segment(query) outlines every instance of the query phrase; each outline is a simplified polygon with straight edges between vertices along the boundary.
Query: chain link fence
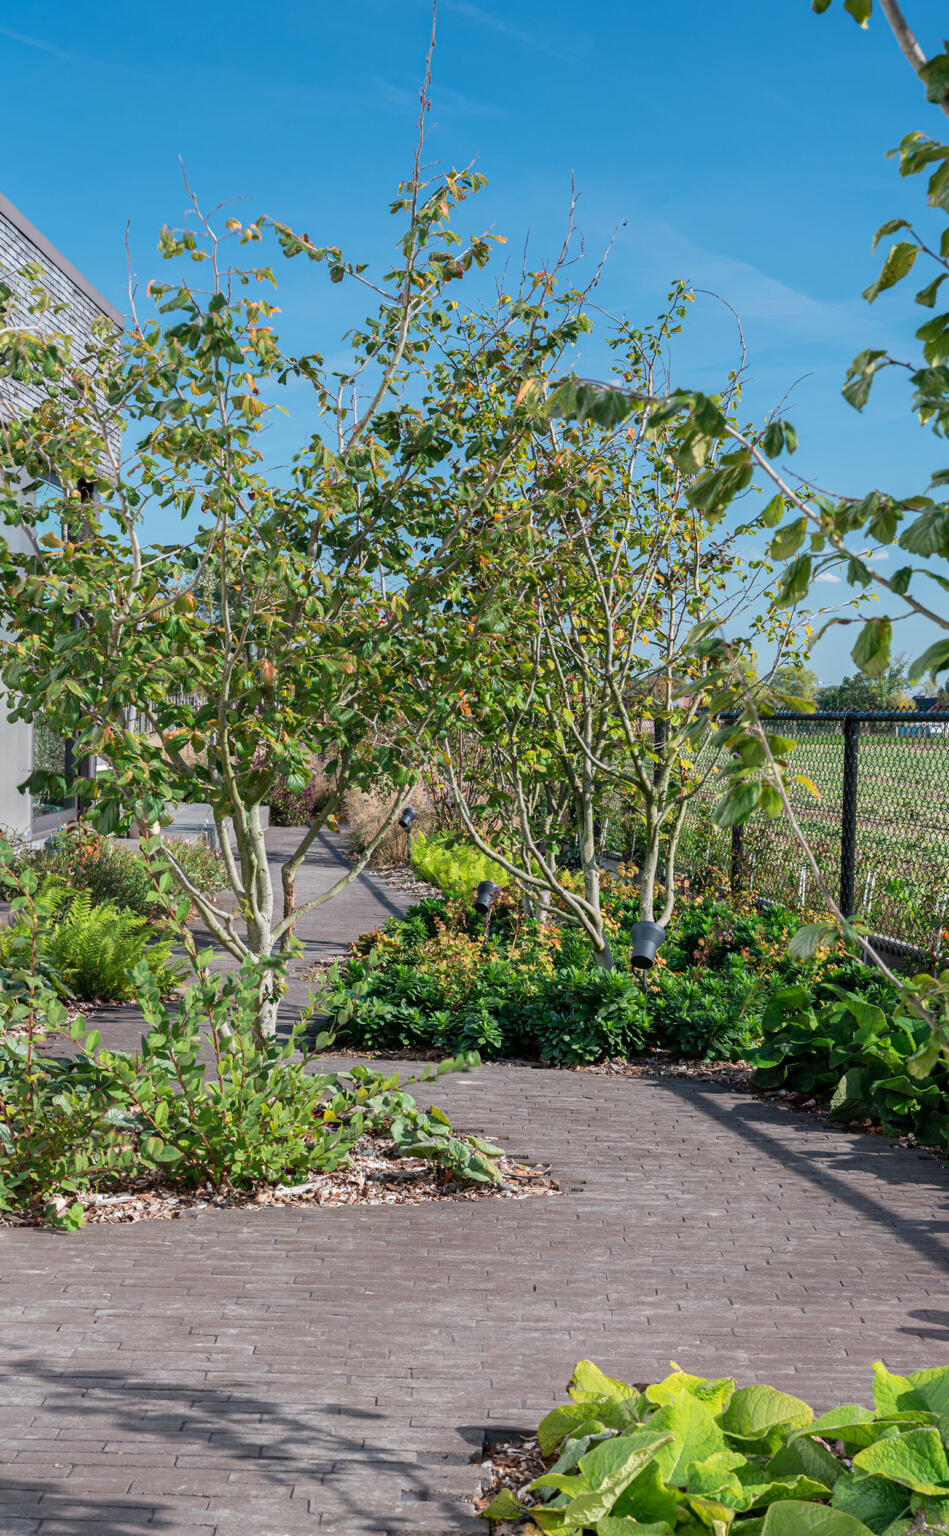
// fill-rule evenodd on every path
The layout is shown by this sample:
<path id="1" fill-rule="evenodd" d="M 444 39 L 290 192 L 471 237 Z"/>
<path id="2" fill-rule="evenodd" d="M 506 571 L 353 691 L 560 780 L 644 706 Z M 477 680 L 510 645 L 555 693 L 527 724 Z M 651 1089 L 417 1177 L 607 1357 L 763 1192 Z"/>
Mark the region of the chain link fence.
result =
<path id="1" fill-rule="evenodd" d="M 790 757 L 791 771 L 813 782 L 818 794 L 799 782 L 788 785 L 791 804 L 823 878 L 845 914 L 866 920 L 879 947 L 898 957 L 949 962 L 949 710 L 850 713 L 778 714 L 768 717 L 768 726 L 798 743 Z M 784 905 L 805 915 L 819 914 L 825 907 L 823 895 L 787 819 L 755 813 L 741 828 L 723 829 L 713 823 L 713 810 L 723 790 L 710 747 L 706 764 L 700 756 L 697 767 L 713 770 L 687 810 L 676 861 L 678 879 L 687 878 L 693 892 L 711 890 Z M 599 824 L 604 855 L 639 863 L 641 830 L 632 802 L 614 790 L 605 795 Z M 653 736 L 653 723 L 645 720 L 642 732 Z"/>
<path id="2" fill-rule="evenodd" d="M 902 712 L 786 714 L 769 717 L 768 725 L 798 742 L 790 758 L 792 771 L 813 781 L 820 798 L 803 784 L 790 785 L 791 804 L 824 879 L 846 915 L 864 918 L 882 946 L 896 954 L 949 955 L 949 712 Z M 695 884 L 730 889 L 759 900 L 779 902 L 805 914 L 820 912 L 825 903 L 786 817 L 772 820 L 756 812 L 743 827 L 729 831 L 715 827 L 711 814 L 720 789 L 713 777 L 689 806 L 677 865 Z"/>

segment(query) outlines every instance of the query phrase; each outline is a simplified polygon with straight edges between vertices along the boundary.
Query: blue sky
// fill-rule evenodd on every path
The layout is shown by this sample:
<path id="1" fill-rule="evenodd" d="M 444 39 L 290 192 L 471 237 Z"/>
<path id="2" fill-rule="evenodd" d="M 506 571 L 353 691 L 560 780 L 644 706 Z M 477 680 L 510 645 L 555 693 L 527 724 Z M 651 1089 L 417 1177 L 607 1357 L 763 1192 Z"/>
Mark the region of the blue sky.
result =
<path id="1" fill-rule="evenodd" d="M 430 156 L 456 165 L 476 158 L 490 185 L 471 209 L 470 224 L 505 235 L 518 253 L 528 231 L 537 257 L 553 254 L 562 233 L 572 172 L 580 195 L 579 222 L 592 257 L 620 226 L 599 295 L 604 307 L 649 320 L 676 276 L 722 294 L 742 315 L 748 351 L 750 415 L 763 415 L 790 389 L 801 443 L 794 467 L 831 491 L 854 494 L 878 485 L 903 493 L 922 490 L 943 458 L 938 443 L 911 420 L 902 379 L 885 380 L 862 417 L 840 400 L 839 385 L 853 352 L 873 344 L 909 356 L 912 331 L 923 317 L 902 294 L 883 296 L 871 310 L 859 296 L 878 268 L 869 244 L 875 227 L 894 214 L 920 214 L 922 182 L 902 182 L 884 154 L 910 128 L 941 127 L 880 16 L 863 33 L 840 8 L 816 18 L 805 0 L 721 0 L 714 6 L 607 0 L 583 8 L 563 0 L 440 0 Z M 0 77 L 4 82 L 5 147 L 1 188 L 99 287 L 123 307 L 127 222 L 134 268 L 143 284 L 157 270 L 153 239 L 161 222 L 180 222 L 185 206 L 178 156 L 205 205 L 236 196 L 362 258 L 384 261 L 393 238 L 385 203 L 410 164 L 415 96 L 427 39 L 429 0 L 282 0 L 268 8 L 238 0 L 153 6 L 35 0 L 0 6 Z M 286 340 L 329 352 L 350 317 L 338 290 L 314 285 L 296 264 L 285 272 Z M 701 298 L 676 362 L 678 382 L 713 387 L 735 359 L 735 323 L 714 300 Z M 907 12 L 925 48 L 938 46 L 946 8 L 935 0 L 912 0 Z M 836 677 L 848 662 L 836 637 L 818 655 L 822 676 Z M 579 367 L 595 374 L 603 360 L 594 345 Z M 912 651 L 927 637 L 908 625 L 902 643 Z"/>

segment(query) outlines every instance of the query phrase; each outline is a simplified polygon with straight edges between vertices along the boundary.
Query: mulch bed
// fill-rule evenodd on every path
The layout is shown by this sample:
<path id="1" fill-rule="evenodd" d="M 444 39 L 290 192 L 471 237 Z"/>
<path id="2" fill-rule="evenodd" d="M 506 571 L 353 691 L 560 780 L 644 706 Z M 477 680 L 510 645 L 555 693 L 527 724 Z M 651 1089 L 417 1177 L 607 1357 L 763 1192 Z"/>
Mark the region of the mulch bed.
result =
<path id="1" fill-rule="evenodd" d="M 366 875 L 377 878 L 392 889 L 412 894 L 419 900 L 429 897 L 438 897 L 444 895 L 438 888 L 417 877 L 408 865 L 402 864 L 393 865 L 369 865 L 365 871 Z"/>
<path id="2" fill-rule="evenodd" d="M 253 1190 L 216 1189 L 210 1185 L 185 1191 L 166 1185 L 139 1183 L 119 1192 L 59 1197 L 53 1202 L 60 1214 L 75 1202 L 82 1205 L 86 1224 L 122 1224 L 149 1219 L 174 1219 L 208 1210 L 293 1206 L 414 1205 L 431 1201 L 468 1202 L 490 1198 L 515 1199 L 554 1195 L 564 1192 L 545 1167 L 530 1166 L 504 1155 L 496 1160 L 503 1180 L 501 1184 L 462 1184 L 426 1159 L 398 1156 L 387 1139 L 364 1137 L 356 1145 L 349 1165 L 331 1173 L 320 1174 L 303 1184 L 270 1186 Z M 42 1214 L 0 1214 L 0 1226 L 45 1226 Z"/>
<path id="3" fill-rule="evenodd" d="M 502 1489 L 508 1489 L 524 1503 L 540 1502 L 540 1489 L 537 1494 L 530 1494 L 527 1488 L 532 1481 L 548 1472 L 557 1459 L 557 1452 L 545 1457 L 541 1452 L 536 1437 L 518 1436 L 495 1442 L 485 1441 L 484 1457 L 480 1465 L 481 1476 L 479 1493 L 474 1502 L 475 1511 L 480 1514 Z M 517 1531 L 524 1528 L 522 1521 L 491 1521 L 492 1530 L 500 1533 Z M 532 1522 L 530 1529 L 536 1529 Z"/>

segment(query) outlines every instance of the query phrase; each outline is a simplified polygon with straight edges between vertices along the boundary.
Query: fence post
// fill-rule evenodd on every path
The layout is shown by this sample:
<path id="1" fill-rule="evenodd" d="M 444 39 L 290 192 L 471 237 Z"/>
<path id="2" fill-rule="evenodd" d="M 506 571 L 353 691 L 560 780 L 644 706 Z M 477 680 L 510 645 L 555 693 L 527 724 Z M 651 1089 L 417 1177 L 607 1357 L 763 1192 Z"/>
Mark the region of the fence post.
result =
<path id="1" fill-rule="evenodd" d="M 730 886 L 732 895 L 736 896 L 741 892 L 743 882 L 744 848 L 744 831 L 743 824 L 732 825 L 731 841 Z"/>
<path id="2" fill-rule="evenodd" d="M 855 878 L 858 770 L 860 721 L 856 714 L 848 713 L 843 721 L 844 747 L 842 797 L 840 883 L 839 906 L 845 918 L 853 917 L 855 906 Z"/>

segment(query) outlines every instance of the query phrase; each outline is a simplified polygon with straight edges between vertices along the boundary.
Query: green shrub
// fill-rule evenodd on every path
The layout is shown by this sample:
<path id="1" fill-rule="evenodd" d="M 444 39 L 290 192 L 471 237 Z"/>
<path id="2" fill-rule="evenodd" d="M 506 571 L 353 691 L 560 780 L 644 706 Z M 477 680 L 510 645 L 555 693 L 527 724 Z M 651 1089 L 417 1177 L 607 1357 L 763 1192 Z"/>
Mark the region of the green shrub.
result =
<path id="1" fill-rule="evenodd" d="M 539 990 L 528 1011 L 531 1030 L 542 1059 L 564 1065 L 584 1064 L 610 1057 L 626 1057 L 640 1053 L 650 1031 L 650 1021 L 640 978 L 617 971 L 611 972 L 574 966 L 561 968 Z"/>
<path id="2" fill-rule="evenodd" d="M 399 1080 L 357 1066 L 350 1074 L 318 1074 L 298 1051 L 301 1037 L 256 1045 L 253 1030 L 261 966 L 248 960 L 237 974 L 203 973 L 172 1011 L 163 1004 L 153 973 L 141 962 L 132 978 L 147 1027 L 138 1053 L 130 1055 L 102 1049 L 97 1031 L 86 1032 L 81 1020 L 70 1031 L 76 1055 L 67 1059 L 42 1054 L 42 1030 L 0 1038 L 0 1209 L 53 1213 L 58 1203 L 91 1190 L 119 1189 L 144 1178 L 185 1189 L 208 1184 L 220 1190 L 298 1181 L 345 1164 L 358 1138 L 368 1132 L 391 1138 L 398 1155 L 428 1157 L 459 1182 L 498 1182 L 497 1148 L 477 1137 L 457 1135 L 441 1109 L 423 1111 L 399 1085 Z M 425 1077 L 477 1064 L 471 1056 L 441 1063 Z M 76 1201 L 57 1221 L 76 1226 L 83 1215 Z M 63 1023 L 54 1001 L 47 1010 L 47 1026 Z M 323 1034 L 315 1045 L 325 1049 L 332 1037 Z"/>
<path id="3" fill-rule="evenodd" d="M 752 1086 L 766 1090 L 783 1087 L 813 1096 L 830 1105 L 832 1117 L 846 1121 L 872 1119 L 893 1135 L 911 1133 L 924 1143 L 949 1148 L 949 1064 L 938 1059 L 930 1075 L 919 1079 L 908 1074 L 905 1064 L 927 1041 L 931 1030 L 927 1023 L 901 1011 L 898 991 L 884 977 L 861 970 L 859 995 L 852 990 L 857 962 L 831 956 L 814 983 L 778 989 L 771 998 L 763 1018 L 764 1043 L 748 1053 L 756 1068 Z"/>
<path id="4" fill-rule="evenodd" d="M 59 829 L 39 850 L 27 854 L 19 867 L 31 867 L 41 876 L 50 875 L 76 890 L 87 891 L 94 902 L 112 902 L 144 917 L 155 920 L 156 910 L 153 900 L 154 885 L 144 859 L 140 853 L 98 833 L 85 823 Z M 197 889 L 204 894 L 210 895 L 228 885 L 222 860 L 211 851 L 203 840 L 170 836 L 163 839 L 163 845 L 171 851 Z"/>
<path id="5" fill-rule="evenodd" d="M 41 884 L 35 872 L 29 869 L 17 873 L 10 849 L 0 844 L 0 892 L 10 897 L 11 921 L 0 928 L 0 1035 L 6 1030 L 19 1030 L 26 1024 L 41 1022 L 50 1006 L 60 1018 L 58 999 L 69 994 L 69 989 L 42 943 L 42 935 L 54 922 L 63 897 L 58 883 L 47 880 Z"/>
<path id="6" fill-rule="evenodd" d="M 499 903 L 489 936 L 467 903 L 429 899 L 412 909 L 406 920 L 390 922 L 382 934 L 367 936 L 368 953 L 351 955 L 331 972 L 321 1002 L 336 1028 L 367 1049 L 477 1050 L 483 1057 L 528 1056 L 568 1065 L 641 1050 L 649 1026 L 640 980 L 620 972 L 606 973 L 597 968 L 586 943 L 576 948 L 567 934 L 553 925 L 542 928 L 526 919 L 512 899 Z"/>
<path id="7" fill-rule="evenodd" d="M 755 1036 L 767 990 L 762 976 L 756 974 L 740 955 L 729 955 L 718 970 L 702 969 L 681 971 L 659 970 L 650 986 L 649 1014 L 654 1028 L 654 1044 L 684 1058 L 729 1059 L 741 1053 Z"/>
<path id="8" fill-rule="evenodd" d="M 172 960 L 172 940 L 156 936 L 156 931 L 146 920 L 110 902 L 94 903 L 89 891 L 73 893 L 58 882 L 46 880 L 42 890 L 49 907 L 42 912 L 36 940 L 36 964 L 59 977 L 71 995 L 83 1000 L 123 1001 L 134 995 L 132 971 L 144 960 L 160 989 L 168 993 L 180 982 L 184 970 Z M 0 966 L 30 932 L 28 919 L 22 915 L 0 933 Z"/>
<path id="9" fill-rule="evenodd" d="M 414 870 L 424 879 L 448 895 L 469 899 L 479 883 L 490 879 L 503 888 L 509 884 L 511 878 L 505 870 L 470 843 L 453 840 L 444 835 L 427 836 L 422 832 L 417 832 L 411 840 L 411 859 Z"/>
<path id="10" fill-rule="evenodd" d="M 600 972 L 582 932 L 552 923 L 542 928 L 526 917 L 512 894 L 506 892 L 494 911 L 489 935 L 468 901 L 430 897 L 380 933 L 368 935 L 330 975 L 324 1003 L 335 1024 L 355 1044 L 374 1050 L 476 1050 L 485 1057 L 527 1057 L 570 1066 L 658 1047 L 686 1059 L 753 1059 L 772 1070 L 760 1083 L 783 1083 L 817 1092 L 812 1077 L 824 1075 L 821 1091 L 832 1097 L 849 1068 L 867 1068 L 853 1016 L 842 1012 L 837 1022 L 836 1053 L 829 1061 L 819 1028 L 796 1024 L 785 1046 L 765 1041 L 775 1059 L 755 1053 L 766 1027 L 772 1037 L 784 1018 L 772 1000 L 788 986 L 817 988 L 817 997 L 838 1001 L 832 987 L 846 988 L 865 1003 L 894 1010 L 897 996 L 880 975 L 841 951 L 803 963 L 788 957 L 788 941 L 798 922 L 787 910 L 735 911 L 721 901 L 706 899 L 682 908 L 654 969 L 644 979 L 623 969 L 639 904 L 628 883 L 610 882 L 606 898 L 618 970 Z M 879 1113 L 868 1083 L 849 1078 L 853 1093 L 844 1095 L 848 1116 L 873 1114 L 887 1126 L 939 1140 L 937 1117 L 946 1109 L 940 1068 L 932 1080 L 888 1082 Z M 816 1074 L 793 1064 L 818 1036 Z M 904 1071 L 895 1059 L 871 1067 L 881 1082 Z M 902 1021 L 907 1040 L 926 1036 L 914 1022 Z"/>
<path id="11" fill-rule="evenodd" d="M 706 1380 L 673 1368 L 673 1375 L 642 1390 L 604 1375 L 590 1360 L 579 1362 L 569 1388 L 571 1402 L 550 1412 L 540 1423 L 537 1440 L 545 1457 L 559 1453 L 550 1471 L 530 1482 L 528 1502 L 504 1489 L 483 1512 L 487 1519 L 517 1520 L 528 1514 L 541 1532 L 601 1536 L 673 1536 L 677 1532 L 740 1536 L 902 1536 L 906 1533 L 945 1530 L 949 1515 L 949 1366 L 896 1376 L 879 1363 L 874 1368 L 874 1410 L 848 1404 L 816 1418 L 805 1401 L 761 1384 L 738 1388 L 734 1379 Z"/>

